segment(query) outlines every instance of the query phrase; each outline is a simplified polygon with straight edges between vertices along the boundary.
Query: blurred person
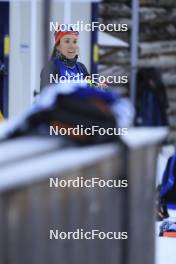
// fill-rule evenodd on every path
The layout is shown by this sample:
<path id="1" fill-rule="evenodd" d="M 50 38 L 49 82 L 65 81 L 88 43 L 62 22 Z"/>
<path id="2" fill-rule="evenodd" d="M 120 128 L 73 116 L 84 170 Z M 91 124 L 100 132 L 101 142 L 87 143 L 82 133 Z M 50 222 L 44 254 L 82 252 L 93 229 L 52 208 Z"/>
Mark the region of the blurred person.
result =
<path id="1" fill-rule="evenodd" d="M 137 86 L 136 109 L 136 125 L 139 126 L 166 126 L 168 125 L 167 110 L 168 106 L 168 102 L 166 93 L 166 89 L 162 80 L 160 71 L 157 69 L 153 67 L 148 67 L 150 68 L 142 68 L 138 70 L 137 79 Z"/>
<path id="2" fill-rule="evenodd" d="M 163 174 L 161 185 L 158 186 L 157 191 L 157 214 L 158 220 L 162 220 L 169 217 L 168 210 L 168 208 L 176 210 L 176 153 L 168 158 L 166 166 L 164 171 Z"/>
<path id="3" fill-rule="evenodd" d="M 54 37 L 55 35 L 55 43 L 51 57 L 47 64 L 42 70 L 41 75 L 41 81 L 40 85 L 41 89 L 50 84 L 55 83 L 55 79 L 56 80 L 60 81 L 60 78 L 68 80 L 73 78 L 77 81 L 82 81 L 86 80 L 92 86 L 90 75 L 87 70 L 86 66 L 82 63 L 78 61 L 78 53 L 79 49 L 78 40 L 79 32 L 74 30 L 72 27 L 65 24 L 67 30 L 62 31 L 59 27 L 59 30 L 55 32 Z M 108 85 L 100 83 L 102 84 L 98 84 L 99 87 L 105 87 Z M 51 73 L 54 78 L 50 79 Z"/>

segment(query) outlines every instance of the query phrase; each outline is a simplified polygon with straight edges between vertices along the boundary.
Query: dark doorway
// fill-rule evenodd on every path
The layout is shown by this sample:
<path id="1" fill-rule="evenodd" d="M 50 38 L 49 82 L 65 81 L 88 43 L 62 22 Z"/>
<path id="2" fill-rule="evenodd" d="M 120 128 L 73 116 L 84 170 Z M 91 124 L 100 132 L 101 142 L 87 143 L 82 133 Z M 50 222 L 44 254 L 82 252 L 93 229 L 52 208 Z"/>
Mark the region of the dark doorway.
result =
<path id="1" fill-rule="evenodd" d="M 0 2 L 0 110 L 6 118 L 8 115 L 8 74 L 9 60 L 9 56 L 7 52 L 8 48 L 4 46 L 6 45 L 7 46 L 8 45 L 9 29 L 9 2 Z"/>

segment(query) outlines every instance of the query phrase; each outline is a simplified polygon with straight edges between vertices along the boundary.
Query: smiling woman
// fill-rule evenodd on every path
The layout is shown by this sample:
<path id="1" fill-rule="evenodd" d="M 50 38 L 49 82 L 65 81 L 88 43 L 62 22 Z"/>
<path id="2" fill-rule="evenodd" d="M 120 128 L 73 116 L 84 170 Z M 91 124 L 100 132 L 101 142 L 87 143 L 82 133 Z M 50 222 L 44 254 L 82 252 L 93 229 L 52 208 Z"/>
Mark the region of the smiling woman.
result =
<path id="1" fill-rule="evenodd" d="M 74 31 L 73 29 L 69 27 L 66 31 L 57 30 L 54 35 L 55 37 L 55 43 L 51 58 L 48 63 L 43 69 L 41 73 L 41 89 L 50 84 L 55 83 L 54 79 L 55 80 L 58 79 L 56 80 L 62 79 L 63 75 L 66 79 L 70 80 L 70 77 L 74 77 L 78 78 L 78 81 L 84 79 L 88 76 L 90 75 L 87 70 L 85 66 L 81 63 L 77 61 L 78 59 L 78 48 L 79 50 L 78 41 L 78 37 L 79 33 L 78 31 Z M 51 78 L 51 77 L 56 76 L 58 77 L 56 78 Z"/>

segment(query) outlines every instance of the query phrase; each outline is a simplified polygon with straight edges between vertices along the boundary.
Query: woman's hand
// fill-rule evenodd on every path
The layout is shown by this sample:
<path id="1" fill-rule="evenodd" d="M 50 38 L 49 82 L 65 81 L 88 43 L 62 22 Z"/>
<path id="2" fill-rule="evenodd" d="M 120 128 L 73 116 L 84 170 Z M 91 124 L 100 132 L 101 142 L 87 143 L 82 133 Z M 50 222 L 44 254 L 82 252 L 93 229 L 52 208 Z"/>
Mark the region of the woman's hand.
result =
<path id="1" fill-rule="evenodd" d="M 102 83 L 98 83 L 98 87 L 100 88 L 104 88 L 102 89 L 107 88 L 108 88 L 108 86 L 106 82 L 100 82 Z"/>
<path id="2" fill-rule="evenodd" d="M 93 86 L 104 89 L 104 88 L 108 88 L 107 82 L 106 81 L 102 82 L 98 82 L 100 83 L 94 81 L 94 80 L 91 79 L 91 76 L 87 76 L 85 79 L 87 83 L 91 86 Z"/>

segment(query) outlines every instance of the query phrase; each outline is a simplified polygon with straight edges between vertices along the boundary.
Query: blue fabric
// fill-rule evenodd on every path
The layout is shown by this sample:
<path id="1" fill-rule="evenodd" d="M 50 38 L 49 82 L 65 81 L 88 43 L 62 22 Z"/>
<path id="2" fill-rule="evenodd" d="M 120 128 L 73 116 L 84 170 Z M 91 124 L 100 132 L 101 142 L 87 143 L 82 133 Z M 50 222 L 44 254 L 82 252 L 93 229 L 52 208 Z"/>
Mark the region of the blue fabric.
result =
<path id="1" fill-rule="evenodd" d="M 172 190 L 173 186 L 174 186 L 176 177 L 175 177 L 174 173 L 174 169 L 176 160 L 176 155 L 175 155 L 171 157 L 170 165 L 168 166 L 166 166 L 166 168 L 164 172 L 162 185 L 161 187 L 160 196 L 163 197 L 171 190 Z"/>
<path id="2" fill-rule="evenodd" d="M 76 86 L 75 84 L 72 94 L 77 97 L 82 97 L 80 98 L 86 99 L 90 97 L 94 97 L 100 98 L 106 101 L 107 103 L 112 104 L 118 99 L 121 97 L 116 93 L 110 92 L 106 90 L 100 90 L 100 89 L 95 87 L 93 88 L 88 85 L 84 85 L 82 86 L 78 84 Z M 60 76 L 66 76 L 68 80 L 68 76 L 73 76 L 71 77 L 78 76 L 78 81 L 79 79 L 79 78 L 83 80 L 86 73 L 84 71 L 79 63 L 76 63 L 74 67 L 72 68 L 67 67 L 59 58 L 54 58 L 54 62 L 58 69 L 58 71 L 60 74 Z"/>
<path id="3" fill-rule="evenodd" d="M 81 99 L 96 98 L 100 98 L 107 102 L 107 103 L 112 104 L 118 99 L 120 98 L 118 94 L 113 92 L 110 92 L 106 90 L 101 90 L 98 88 L 92 88 L 88 85 L 83 88 L 85 89 L 79 88 L 73 92 L 73 96 L 83 98 Z"/>
<path id="4" fill-rule="evenodd" d="M 55 64 L 58 69 L 59 74 L 60 72 L 60 77 L 63 76 L 65 76 L 67 80 L 73 78 L 74 76 L 74 80 L 83 80 L 85 75 L 85 71 L 82 68 L 79 63 L 77 63 L 72 67 L 74 68 L 71 68 L 67 66 L 60 60 L 58 59 L 60 58 L 55 58 L 54 61 Z"/>
<path id="5" fill-rule="evenodd" d="M 102 90 L 98 88 L 94 87 L 93 88 L 91 87 L 87 84 L 86 83 L 82 84 L 72 84 L 74 83 L 66 84 L 61 84 L 59 83 L 52 88 L 54 89 L 47 88 L 42 91 L 40 98 L 40 100 L 36 102 L 33 106 L 34 109 L 38 108 L 45 108 L 50 107 L 57 101 L 61 94 L 66 94 L 64 95 L 70 94 L 70 95 L 84 99 L 95 98 L 103 100 L 107 102 L 110 106 L 117 104 L 121 99 L 120 95 L 116 92 L 114 92 L 106 90 Z"/>
<path id="6" fill-rule="evenodd" d="M 176 204 L 174 203 L 168 203 L 167 205 L 167 209 L 169 209 L 176 210 Z"/>
<path id="7" fill-rule="evenodd" d="M 141 126 L 162 126 L 162 121 L 160 109 L 159 105 L 158 100 L 155 94 L 147 90 L 145 90 L 142 97 L 141 111 L 140 116 L 142 120 L 142 122 Z"/>
<path id="8" fill-rule="evenodd" d="M 176 222 L 168 220 L 167 220 L 163 222 L 160 227 L 160 234 L 162 234 L 164 232 L 176 232 Z"/>

